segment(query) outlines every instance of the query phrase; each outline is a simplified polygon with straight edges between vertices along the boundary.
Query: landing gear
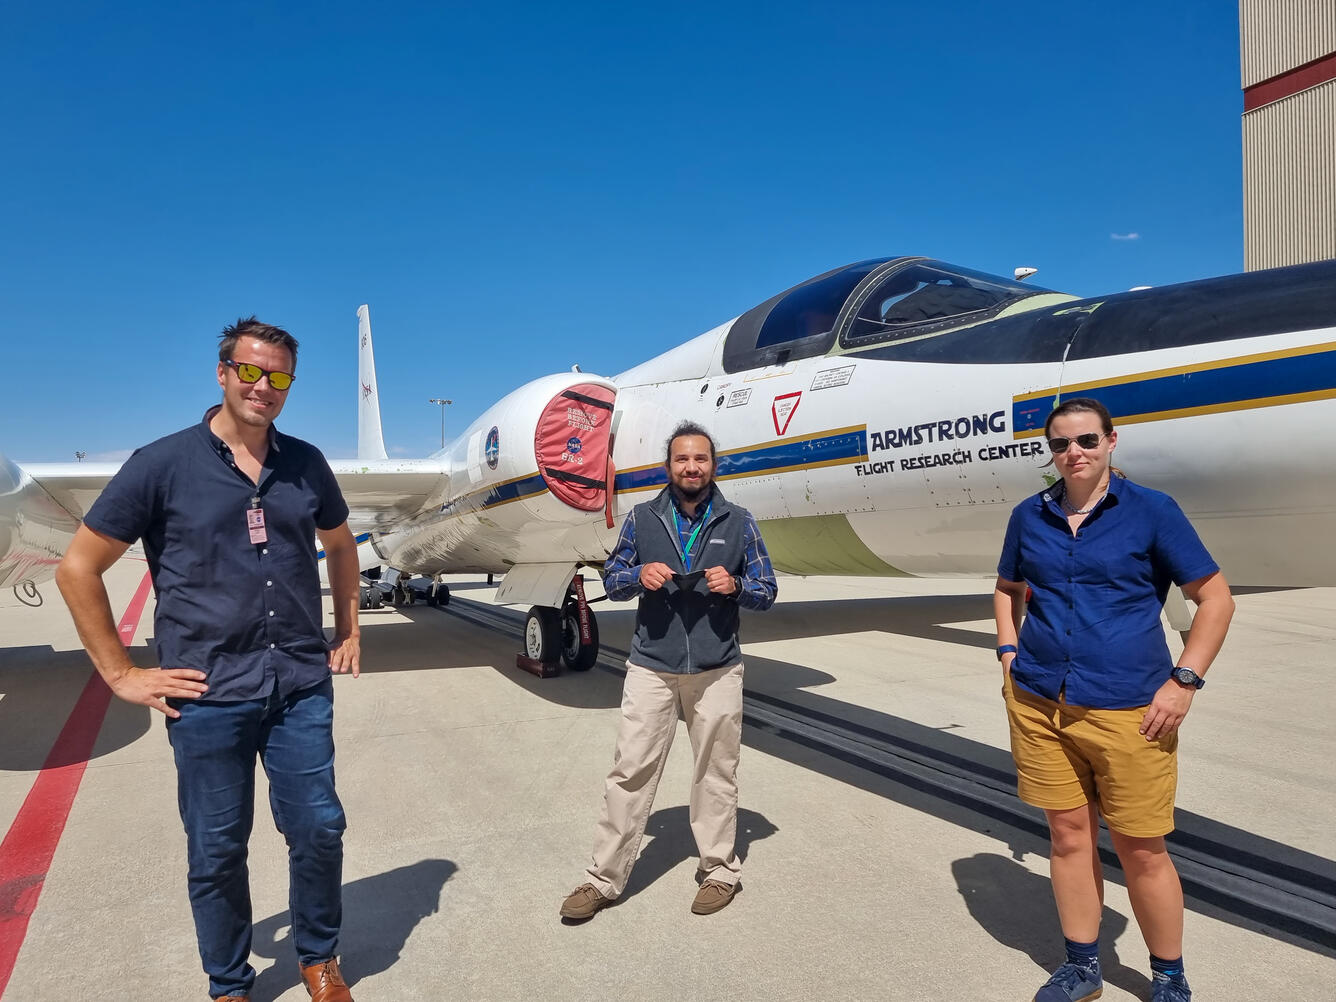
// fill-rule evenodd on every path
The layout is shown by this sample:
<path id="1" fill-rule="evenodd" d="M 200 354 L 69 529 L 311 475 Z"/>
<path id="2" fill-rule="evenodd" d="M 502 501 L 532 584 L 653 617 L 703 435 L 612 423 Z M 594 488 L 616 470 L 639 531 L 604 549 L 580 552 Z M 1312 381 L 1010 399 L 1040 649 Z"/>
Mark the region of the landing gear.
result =
<path id="1" fill-rule="evenodd" d="M 560 655 L 562 640 L 561 616 L 558 610 L 544 606 L 535 606 L 530 609 L 526 618 L 524 634 L 524 652 L 526 657 L 541 664 L 554 664 Z"/>
<path id="2" fill-rule="evenodd" d="M 427 592 L 426 600 L 428 605 L 432 607 L 444 607 L 448 605 L 450 600 L 450 591 L 448 586 L 442 582 L 434 582 Z"/>
<path id="3" fill-rule="evenodd" d="M 382 607 L 387 593 L 384 586 L 380 584 L 380 567 L 377 566 L 361 570 L 359 588 L 359 610 L 378 609 Z"/>
<path id="4" fill-rule="evenodd" d="M 415 578 L 408 574 L 392 569 L 382 576 L 380 567 L 375 567 L 362 571 L 359 594 L 359 610 L 379 609 L 387 603 L 395 607 L 409 607 L 421 600 L 433 607 L 444 607 L 450 602 L 450 589 L 444 582 L 425 576 Z"/>
<path id="5" fill-rule="evenodd" d="M 394 586 L 391 600 L 393 605 L 397 607 L 407 607 L 413 605 L 417 597 L 416 591 L 410 586 L 407 578 L 400 578 Z"/>
<path id="6" fill-rule="evenodd" d="M 597 659 L 599 651 L 599 635 L 596 618 L 588 606 L 584 593 L 582 575 L 577 574 L 572 581 L 562 612 L 562 660 L 569 669 L 575 671 L 588 671 Z"/>
<path id="7" fill-rule="evenodd" d="M 599 633 L 596 619 L 585 600 L 582 577 L 577 575 L 572 582 L 561 610 L 545 606 L 533 606 L 526 617 L 524 636 L 524 653 L 518 662 L 519 666 L 546 678 L 555 673 L 558 660 L 571 671 L 587 671 L 594 665 L 599 653 Z"/>
<path id="8" fill-rule="evenodd" d="M 599 633 L 596 619 L 592 612 L 588 613 L 588 642 L 582 639 L 580 618 L 578 608 L 574 603 L 568 603 L 561 612 L 562 636 L 561 658 L 568 669 L 575 671 L 587 671 L 594 665 L 599 653 Z"/>

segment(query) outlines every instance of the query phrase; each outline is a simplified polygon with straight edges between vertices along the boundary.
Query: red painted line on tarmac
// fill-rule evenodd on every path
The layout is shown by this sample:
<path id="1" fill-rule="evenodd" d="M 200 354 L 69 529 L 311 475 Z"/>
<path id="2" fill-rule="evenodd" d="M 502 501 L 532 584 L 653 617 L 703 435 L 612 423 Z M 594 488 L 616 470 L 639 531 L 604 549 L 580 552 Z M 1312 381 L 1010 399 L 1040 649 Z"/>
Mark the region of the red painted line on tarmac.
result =
<path id="1" fill-rule="evenodd" d="M 94 671 L 66 722 L 13 823 L 0 846 L 0 997 L 2 999 L 74 800 L 111 698 L 111 690 Z M 124 645 L 130 644 L 147 601 L 151 582 L 146 572 L 117 628 Z"/>

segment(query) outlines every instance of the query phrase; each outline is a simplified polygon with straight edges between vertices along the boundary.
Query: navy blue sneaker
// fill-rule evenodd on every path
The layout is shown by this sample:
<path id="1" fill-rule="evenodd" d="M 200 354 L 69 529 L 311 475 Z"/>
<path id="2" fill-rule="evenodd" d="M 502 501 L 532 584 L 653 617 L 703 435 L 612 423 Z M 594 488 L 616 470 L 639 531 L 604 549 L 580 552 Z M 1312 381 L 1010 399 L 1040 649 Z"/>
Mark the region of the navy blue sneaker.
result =
<path id="1" fill-rule="evenodd" d="M 1086 1002 L 1099 998 L 1102 994 L 1103 983 L 1098 960 L 1088 967 L 1070 963 L 1064 963 L 1039 990 L 1034 997 L 1034 1002 Z M 1166 1002 L 1172 997 L 1166 995 Z"/>
<path id="2" fill-rule="evenodd" d="M 1184 975 L 1172 975 L 1160 973 L 1154 973 L 1152 979 L 1152 1002 L 1190 1002 L 1192 993 Z"/>

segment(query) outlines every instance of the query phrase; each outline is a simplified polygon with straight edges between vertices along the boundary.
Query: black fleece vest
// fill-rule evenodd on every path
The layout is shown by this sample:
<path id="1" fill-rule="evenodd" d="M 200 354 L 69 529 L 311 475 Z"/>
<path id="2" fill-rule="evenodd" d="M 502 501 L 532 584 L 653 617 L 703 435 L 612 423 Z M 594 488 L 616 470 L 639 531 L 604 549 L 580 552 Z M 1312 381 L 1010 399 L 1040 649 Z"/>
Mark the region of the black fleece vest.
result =
<path id="1" fill-rule="evenodd" d="M 738 641 L 739 607 L 735 597 L 711 594 L 702 576 L 685 588 L 672 580 L 656 591 L 644 591 L 640 597 L 630 661 L 638 666 L 669 673 L 695 673 L 739 663 L 741 656 Z M 718 566 L 739 577 L 745 573 L 744 510 L 729 504 L 715 485 L 711 514 L 700 530 L 692 550 L 691 572 Z M 660 561 L 681 575 L 685 570 L 668 487 L 652 501 L 634 507 L 636 556 L 641 565 Z"/>

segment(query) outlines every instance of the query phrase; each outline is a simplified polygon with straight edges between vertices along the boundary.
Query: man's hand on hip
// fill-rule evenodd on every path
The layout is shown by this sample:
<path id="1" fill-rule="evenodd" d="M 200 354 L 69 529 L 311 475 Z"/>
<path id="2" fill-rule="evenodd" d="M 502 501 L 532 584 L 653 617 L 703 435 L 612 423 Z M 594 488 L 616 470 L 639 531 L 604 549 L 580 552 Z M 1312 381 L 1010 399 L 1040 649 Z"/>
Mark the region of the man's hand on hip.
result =
<path id="1" fill-rule="evenodd" d="M 206 674 L 198 669 L 177 668 L 145 669 L 130 665 L 108 683 L 115 695 L 126 702 L 147 706 L 158 710 L 171 718 L 178 718 L 181 714 L 166 703 L 166 698 L 181 699 L 196 699 L 207 692 Z"/>
<path id="2" fill-rule="evenodd" d="M 656 591 L 672 578 L 673 572 L 669 566 L 661 562 L 653 562 L 642 566 L 640 570 L 640 583 L 648 591 Z"/>

